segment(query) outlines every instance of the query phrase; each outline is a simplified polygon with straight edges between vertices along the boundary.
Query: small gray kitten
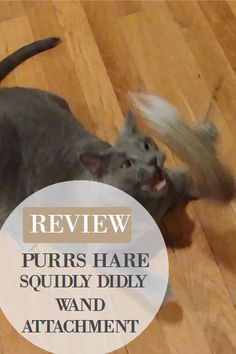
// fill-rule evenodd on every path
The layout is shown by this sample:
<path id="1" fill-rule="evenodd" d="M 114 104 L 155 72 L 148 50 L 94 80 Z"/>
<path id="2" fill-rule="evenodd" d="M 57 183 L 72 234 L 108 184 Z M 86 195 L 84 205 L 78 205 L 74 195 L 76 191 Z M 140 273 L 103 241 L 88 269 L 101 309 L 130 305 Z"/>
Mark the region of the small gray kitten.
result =
<path id="1" fill-rule="evenodd" d="M 0 174 L 0 223 L 2 224 L 11 211 L 22 201 L 34 192 L 51 184 L 68 180 L 79 179 L 100 181 L 117 187 L 135 197 L 151 214 L 155 218 L 159 219 L 172 207 L 182 201 L 198 198 L 187 172 L 180 170 L 169 170 L 163 167 L 165 160 L 165 156 L 150 138 L 137 130 L 134 117 L 130 111 L 127 115 L 124 127 L 113 146 L 86 131 L 82 125 L 76 120 L 64 99 L 54 94 L 37 89 L 14 87 L 14 88 L 0 88 L 0 159 L 1 163 Z M 28 58 L 38 53 L 53 47 L 59 43 L 59 38 L 49 38 L 27 45 L 0 62 L 0 80 L 4 78 L 11 70 Z M 203 129 L 205 136 L 208 130 Z"/>

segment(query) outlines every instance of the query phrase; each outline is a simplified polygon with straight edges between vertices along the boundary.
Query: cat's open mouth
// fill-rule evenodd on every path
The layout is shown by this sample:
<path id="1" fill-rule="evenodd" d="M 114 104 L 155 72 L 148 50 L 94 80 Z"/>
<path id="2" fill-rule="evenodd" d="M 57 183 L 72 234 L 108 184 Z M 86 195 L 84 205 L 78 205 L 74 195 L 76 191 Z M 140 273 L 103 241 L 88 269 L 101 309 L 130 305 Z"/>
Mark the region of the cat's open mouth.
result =
<path id="1" fill-rule="evenodd" d="M 167 183 L 166 180 L 163 175 L 162 172 L 159 172 L 149 177 L 142 183 L 141 187 L 142 191 L 152 191 L 154 190 L 158 192 L 162 191 L 166 186 Z"/>

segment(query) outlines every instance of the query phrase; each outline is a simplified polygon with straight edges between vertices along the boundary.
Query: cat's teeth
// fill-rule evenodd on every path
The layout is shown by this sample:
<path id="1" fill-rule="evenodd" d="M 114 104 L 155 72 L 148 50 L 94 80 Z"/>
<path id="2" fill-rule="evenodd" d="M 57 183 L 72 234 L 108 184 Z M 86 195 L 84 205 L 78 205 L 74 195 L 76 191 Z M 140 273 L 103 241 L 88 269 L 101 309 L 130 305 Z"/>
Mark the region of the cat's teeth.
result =
<path id="1" fill-rule="evenodd" d="M 165 179 L 161 181 L 155 186 L 155 188 L 157 191 L 161 191 L 166 185 L 166 180 Z"/>

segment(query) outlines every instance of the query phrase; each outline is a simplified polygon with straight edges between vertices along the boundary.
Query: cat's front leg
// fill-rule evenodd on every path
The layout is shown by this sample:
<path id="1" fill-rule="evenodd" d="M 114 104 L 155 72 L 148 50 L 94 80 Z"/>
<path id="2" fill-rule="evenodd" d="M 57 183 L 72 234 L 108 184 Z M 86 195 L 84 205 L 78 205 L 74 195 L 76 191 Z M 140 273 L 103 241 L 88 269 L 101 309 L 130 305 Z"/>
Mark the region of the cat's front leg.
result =
<path id="1" fill-rule="evenodd" d="M 192 181 L 188 170 L 180 169 L 163 169 L 163 176 L 166 180 L 166 187 L 161 196 L 156 197 L 145 197 L 136 196 L 136 198 L 148 211 L 153 217 L 157 221 L 161 219 L 166 213 L 176 207 L 177 205 L 191 201 L 199 198 L 199 194 Z"/>
<path id="2" fill-rule="evenodd" d="M 167 178 L 168 184 L 169 185 L 168 192 L 171 196 L 173 205 L 174 206 L 180 203 L 180 202 L 187 201 L 196 200 L 200 198 L 200 195 L 197 187 L 191 177 L 190 172 L 189 170 L 183 169 L 165 169 L 165 173 Z"/>

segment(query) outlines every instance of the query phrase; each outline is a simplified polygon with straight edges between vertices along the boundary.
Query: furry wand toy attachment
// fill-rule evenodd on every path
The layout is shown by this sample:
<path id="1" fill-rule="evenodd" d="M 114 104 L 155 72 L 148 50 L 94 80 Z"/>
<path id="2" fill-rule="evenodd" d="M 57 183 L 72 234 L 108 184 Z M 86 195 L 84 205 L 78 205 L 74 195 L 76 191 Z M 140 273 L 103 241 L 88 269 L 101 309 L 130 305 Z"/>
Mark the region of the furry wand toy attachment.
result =
<path id="1" fill-rule="evenodd" d="M 182 120 L 176 108 L 165 100 L 157 96 L 141 93 L 130 94 L 135 107 L 147 121 L 149 127 L 153 129 L 158 135 L 161 141 L 166 145 L 184 162 L 188 165 L 191 171 L 192 177 L 200 196 L 220 201 L 232 200 L 235 196 L 236 183 L 228 167 L 224 165 L 217 155 L 212 143 L 211 139 L 206 139 L 206 135 L 200 133 L 201 127 L 191 127 Z"/>

